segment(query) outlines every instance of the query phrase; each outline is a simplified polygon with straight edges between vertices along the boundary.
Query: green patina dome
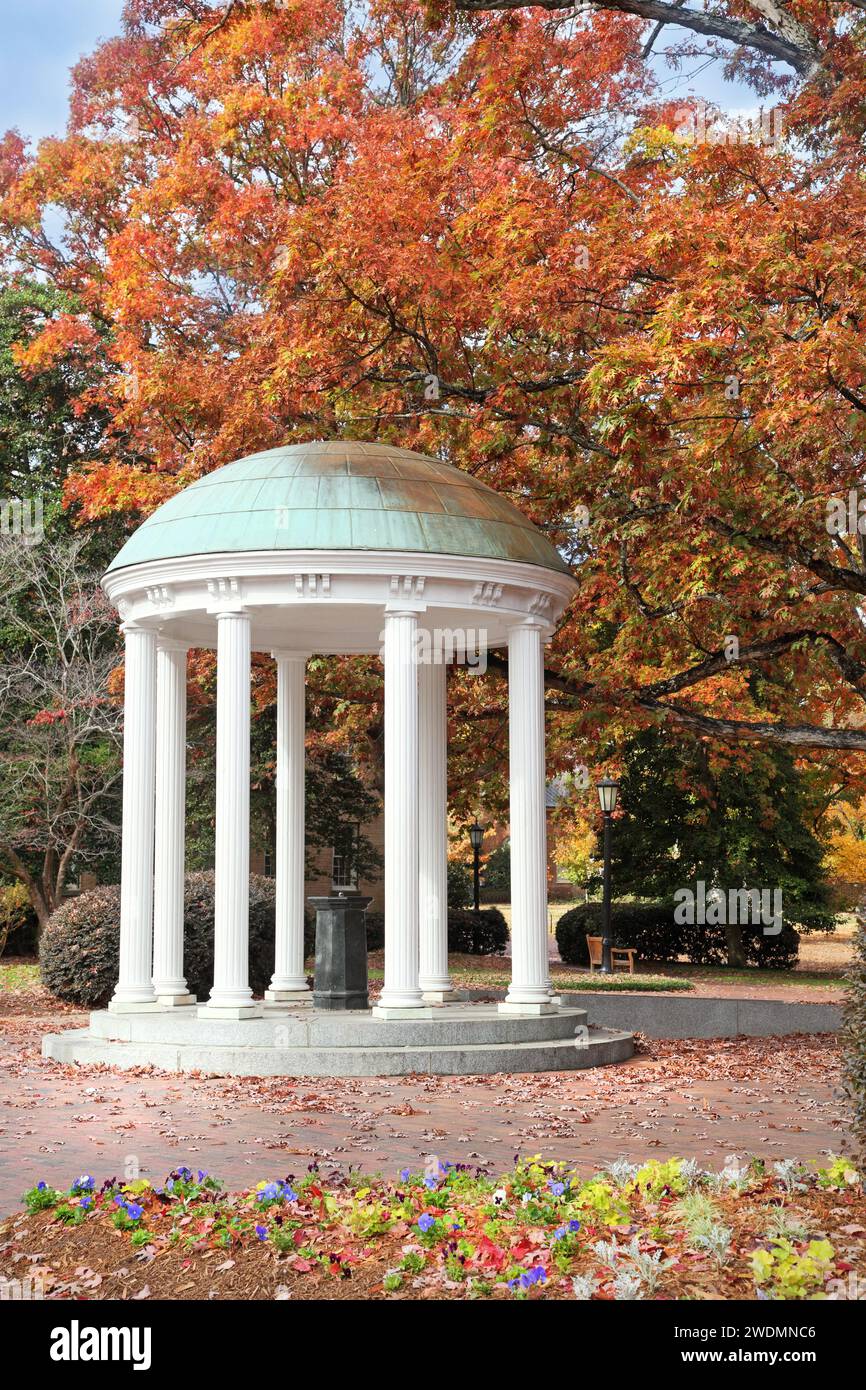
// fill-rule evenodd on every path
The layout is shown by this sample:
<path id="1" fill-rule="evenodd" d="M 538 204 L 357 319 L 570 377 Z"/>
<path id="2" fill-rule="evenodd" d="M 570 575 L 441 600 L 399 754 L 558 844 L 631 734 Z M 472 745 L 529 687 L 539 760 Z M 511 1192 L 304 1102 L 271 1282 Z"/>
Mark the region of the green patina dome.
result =
<path id="1" fill-rule="evenodd" d="M 381 444 L 334 441 L 286 446 L 255 454 L 214 471 L 169 499 L 136 530 L 110 565 L 109 571 L 157 560 L 227 552 L 315 550 L 377 550 L 467 556 L 528 563 L 565 573 L 570 571 L 556 549 L 513 504 L 465 472 L 412 451 Z"/>

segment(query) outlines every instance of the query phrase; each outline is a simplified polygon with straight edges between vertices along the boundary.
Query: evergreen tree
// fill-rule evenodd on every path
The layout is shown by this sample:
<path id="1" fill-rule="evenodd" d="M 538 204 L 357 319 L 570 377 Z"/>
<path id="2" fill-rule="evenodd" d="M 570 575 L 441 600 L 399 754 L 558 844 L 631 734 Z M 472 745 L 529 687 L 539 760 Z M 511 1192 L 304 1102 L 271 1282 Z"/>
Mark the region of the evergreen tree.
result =
<path id="1" fill-rule="evenodd" d="M 612 839 L 612 873 L 616 894 L 666 900 L 677 890 L 703 881 L 707 889 L 781 888 L 785 920 L 806 929 L 826 929 L 833 923 L 823 862 L 825 848 L 817 828 L 826 790 L 818 773 L 800 771 L 788 749 L 771 747 L 733 754 L 687 736 L 673 741 L 651 728 L 630 739 L 623 752 L 620 808 Z M 728 964 L 744 965 L 742 934 L 738 924 L 727 924 Z"/>

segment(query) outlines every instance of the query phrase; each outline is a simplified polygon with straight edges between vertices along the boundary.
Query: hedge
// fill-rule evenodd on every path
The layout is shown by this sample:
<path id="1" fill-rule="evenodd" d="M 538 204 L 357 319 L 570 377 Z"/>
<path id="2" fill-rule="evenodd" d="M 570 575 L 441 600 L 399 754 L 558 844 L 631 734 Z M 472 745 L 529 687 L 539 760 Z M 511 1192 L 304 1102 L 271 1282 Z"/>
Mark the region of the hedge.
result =
<path id="1" fill-rule="evenodd" d="M 448 951 L 483 956 L 504 954 L 509 939 L 506 919 L 497 908 L 486 908 L 477 912 L 464 909 L 450 909 L 448 915 Z"/>
<path id="2" fill-rule="evenodd" d="M 63 904 L 50 916 L 40 942 L 40 963 L 43 982 L 56 997 L 91 1008 L 107 1004 L 117 982 L 119 962 L 120 887 L 114 884 L 89 890 Z M 214 872 L 197 872 L 186 875 L 184 887 L 184 968 L 190 992 L 206 1000 L 213 982 Z M 259 995 L 268 987 L 274 968 L 275 890 L 274 880 L 261 876 L 250 876 L 250 987 Z"/>
<path id="3" fill-rule="evenodd" d="M 641 960 L 665 962 L 684 956 L 693 964 L 726 964 L 727 956 L 724 926 L 711 924 L 689 926 L 675 923 L 673 904 L 613 903 L 611 913 L 612 943 L 617 946 L 633 947 Z M 602 935 L 601 904 L 587 903 L 571 909 L 560 917 L 555 932 L 560 955 L 564 963 L 585 968 L 590 964 L 585 935 Z M 787 921 L 777 936 L 765 936 L 760 925 L 741 927 L 747 964 L 769 969 L 790 969 L 796 963 L 799 949 L 799 933 Z"/>

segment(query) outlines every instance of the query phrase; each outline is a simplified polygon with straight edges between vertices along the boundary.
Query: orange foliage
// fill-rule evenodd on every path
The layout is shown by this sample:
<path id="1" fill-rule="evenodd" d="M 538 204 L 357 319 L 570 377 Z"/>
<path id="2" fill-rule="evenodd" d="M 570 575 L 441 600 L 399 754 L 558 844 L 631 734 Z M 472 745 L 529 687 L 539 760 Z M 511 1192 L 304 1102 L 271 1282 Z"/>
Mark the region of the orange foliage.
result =
<path id="1" fill-rule="evenodd" d="M 76 68 L 69 135 L 28 154 L 13 136 L 0 143 L 0 237 L 111 326 L 112 374 L 100 390 L 111 421 L 109 451 L 68 483 L 67 497 L 87 518 L 152 509 L 175 488 L 240 455 L 281 442 L 333 434 L 393 440 L 447 457 L 516 500 L 574 564 L 582 586 L 548 658 L 571 689 L 551 693 L 550 770 L 598 760 L 600 730 L 610 740 L 658 716 L 731 738 L 725 719 L 808 728 L 802 756 L 834 726 L 862 748 L 863 568 L 855 541 L 826 532 L 826 499 L 860 485 L 866 429 L 866 276 L 862 273 L 866 189 L 858 159 L 864 76 L 862 25 L 837 22 L 838 7 L 810 3 L 805 21 L 837 40 L 834 90 L 804 80 L 784 87 L 789 138 L 780 144 L 684 144 L 673 132 L 678 116 L 641 54 L 643 23 L 604 11 L 556 20 L 541 9 L 442 21 L 432 30 L 414 0 L 375 0 L 364 19 L 337 2 L 202 9 L 174 0 L 129 0 L 124 31 Z M 455 681 L 454 755 L 460 786 L 500 788 L 505 763 L 501 683 Z M 369 730 L 379 714 L 376 672 L 354 665 L 354 698 L 340 707 L 331 666 L 315 675 L 313 704 Z M 62 345 L 88 346 L 75 321 L 55 323 L 28 350 L 37 365 Z M 38 231 L 39 217 L 51 203 L 66 210 L 69 228 L 62 256 Z M 753 56 L 735 60 L 764 93 L 778 82 L 768 63 Z M 848 781 L 862 777 L 860 754 L 829 754 Z"/>

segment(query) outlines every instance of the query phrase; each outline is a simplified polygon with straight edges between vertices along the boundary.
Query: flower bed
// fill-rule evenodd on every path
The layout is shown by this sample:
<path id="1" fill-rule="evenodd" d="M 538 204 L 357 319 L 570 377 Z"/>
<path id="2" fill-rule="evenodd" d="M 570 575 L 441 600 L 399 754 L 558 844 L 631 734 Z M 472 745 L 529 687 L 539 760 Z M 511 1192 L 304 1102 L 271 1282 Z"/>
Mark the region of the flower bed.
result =
<path id="1" fill-rule="evenodd" d="M 248 1192 L 229 1193 L 206 1172 L 179 1168 L 158 1188 L 143 1180 L 98 1184 L 86 1173 L 62 1193 L 39 1181 L 24 1197 L 26 1215 L 8 1219 L 0 1232 L 0 1271 L 5 1279 L 21 1279 L 23 1269 L 47 1298 L 362 1298 L 627 1299 L 738 1298 L 797 1299 L 847 1298 L 866 1278 L 866 1203 L 859 1174 L 842 1158 L 816 1169 L 788 1160 L 770 1164 L 730 1158 L 721 1173 L 702 1171 L 694 1161 L 652 1159 L 639 1167 L 620 1160 L 586 1181 L 563 1166 L 535 1159 L 520 1161 L 504 1177 L 430 1158 L 423 1172 L 402 1171 L 394 1181 L 322 1173 L 314 1166 L 302 1175 L 260 1182 Z"/>

